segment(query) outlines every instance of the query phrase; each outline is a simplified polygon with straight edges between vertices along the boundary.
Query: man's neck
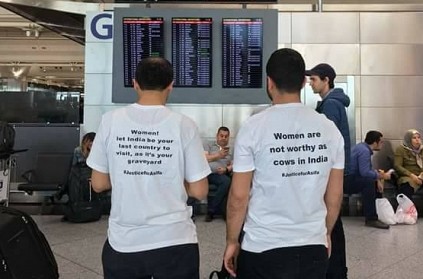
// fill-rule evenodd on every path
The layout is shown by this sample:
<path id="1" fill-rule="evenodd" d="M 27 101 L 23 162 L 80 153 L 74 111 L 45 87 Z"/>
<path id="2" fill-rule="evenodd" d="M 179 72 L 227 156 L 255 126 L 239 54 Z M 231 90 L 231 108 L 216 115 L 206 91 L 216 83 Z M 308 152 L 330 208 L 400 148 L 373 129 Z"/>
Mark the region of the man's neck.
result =
<path id="1" fill-rule="evenodd" d="M 139 98 L 138 99 L 137 103 L 141 105 L 148 106 L 152 106 L 165 105 L 166 103 L 166 93 L 161 91 L 147 90 L 146 91 L 142 91 L 138 93 Z"/>
<path id="2" fill-rule="evenodd" d="M 291 93 L 275 94 L 274 93 L 272 103 L 273 105 L 280 104 L 299 103 L 301 103 L 300 94 L 299 92 L 296 93 L 294 92 Z"/>
<path id="3" fill-rule="evenodd" d="M 327 96 L 327 95 L 330 91 L 331 89 L 328 88 L 326 89 L 319 93 L 319 94 L 322 99 Z"/>

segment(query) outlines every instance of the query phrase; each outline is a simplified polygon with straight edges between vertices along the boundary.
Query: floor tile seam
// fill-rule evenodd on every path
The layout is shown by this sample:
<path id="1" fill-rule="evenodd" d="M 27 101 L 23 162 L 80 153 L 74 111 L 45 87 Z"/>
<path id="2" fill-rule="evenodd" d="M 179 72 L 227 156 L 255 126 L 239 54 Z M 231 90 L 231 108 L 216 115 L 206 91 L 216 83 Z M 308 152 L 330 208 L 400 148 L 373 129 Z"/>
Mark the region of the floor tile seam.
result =
<path id="1" fill-rule="evenodd" d="M 414 253 L 406 256 L 402 258 L 394 263 L 392 263 L 388 266 L 384 267 L 379 270 L 375 272 L 371 275 L 368 277 L 367 278 L 367 279 L 371 279 L 372 277 L 377 275 L 381 272 L 392 267 L 392 264 L 396 264 L 400 263 L 404 261 L 408 258 L 414 256 L 421 251 L 418 251 Z"/>
<path id="2" fill-rule="evenodd" d="M 76 262 L 75 261 L 64 256 L 55 252 L 54 251 L 54 255 L 57 256 L 61 257 L 61 258 L 66 260 L 84 269 L 85 270 L 91 271 L 92 272 L 100 276 L 104 276 L 103 275 L 99 273 L 95 270 L 89 267 L 81 265 L 80 263 Z M 59 269 L 59 273 L 60 275 L 60 271 Z"/>
<path id="3" fill-rule="evenodd" d="M 60 245 L 67 244 L 77 241 L 86 240 L 84 239 L 89 239 L 92 237 L 81 237 L 83 238 L 78 238 L 74 239 L 61 241 L 53 244 L 50 244 L 51 247 L 59 246 Z M 99 236 L 95 236 L 93 237 L 97 237 Z M 98 235 L 101 236 L 103 235 Z"/>

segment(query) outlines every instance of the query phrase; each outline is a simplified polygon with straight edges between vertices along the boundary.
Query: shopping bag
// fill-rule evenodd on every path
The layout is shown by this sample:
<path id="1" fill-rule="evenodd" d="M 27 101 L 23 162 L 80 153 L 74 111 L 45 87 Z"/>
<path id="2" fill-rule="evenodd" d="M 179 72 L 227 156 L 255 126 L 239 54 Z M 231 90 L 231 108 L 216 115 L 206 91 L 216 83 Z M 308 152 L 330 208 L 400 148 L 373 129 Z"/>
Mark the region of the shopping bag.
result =
<path id="1" fill-rule="evenodd" d="M 397 196 L 398 206 L 395 216 L 396 214 L 396 219 L 397 223 L 402 224 L 400 223 L 407 224 L 414 224 L 417 222 L 417 218 L 418 216 L 416 208 L 414 204 L 407 196 L 403 194 L 400 194 Z"/>
<path id="2" fill-rule="evenodd" d="M 380 198 L 376 199 L 376 210 L 378 217 L 378 219 L 382 222 L 386 224 L 393 225 L 397 223 L 397 221 L 395 213 L 393 208 L 391 204 L 387 198 Z"/>

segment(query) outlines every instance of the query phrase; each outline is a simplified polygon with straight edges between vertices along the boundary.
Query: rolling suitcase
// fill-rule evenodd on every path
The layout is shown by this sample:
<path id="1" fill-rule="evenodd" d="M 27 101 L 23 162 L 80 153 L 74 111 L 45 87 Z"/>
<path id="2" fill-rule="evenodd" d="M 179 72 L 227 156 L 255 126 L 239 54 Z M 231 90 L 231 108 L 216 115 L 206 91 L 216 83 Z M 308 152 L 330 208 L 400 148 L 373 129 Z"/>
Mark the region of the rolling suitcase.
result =
<path id="1" fill-rule="evenodd" d="M 6 207 L 0 207 L 0 279 L 55 279 L 59 278 L 58 267 L 51 249 L 43 233 L 38 228 L 33 219 L 27 214 L 18 210 Z"/>

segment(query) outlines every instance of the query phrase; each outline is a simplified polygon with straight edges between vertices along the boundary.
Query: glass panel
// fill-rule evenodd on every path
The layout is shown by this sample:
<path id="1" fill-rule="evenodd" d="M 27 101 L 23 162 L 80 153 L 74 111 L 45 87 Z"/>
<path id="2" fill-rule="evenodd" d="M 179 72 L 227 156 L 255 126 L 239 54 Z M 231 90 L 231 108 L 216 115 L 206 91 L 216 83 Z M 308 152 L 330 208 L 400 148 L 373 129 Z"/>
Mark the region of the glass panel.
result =
<path id="1" fill-rule="evenodd" d="M 12 123 L 56 123 L 79 124 L 81 118 L 82 110 L 80 99 L 80 92 L 57 92 L 45 90 L 43 91 L 37 91 L 22 92 L 0 92 L 0 120 Z"/>

